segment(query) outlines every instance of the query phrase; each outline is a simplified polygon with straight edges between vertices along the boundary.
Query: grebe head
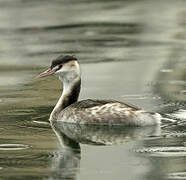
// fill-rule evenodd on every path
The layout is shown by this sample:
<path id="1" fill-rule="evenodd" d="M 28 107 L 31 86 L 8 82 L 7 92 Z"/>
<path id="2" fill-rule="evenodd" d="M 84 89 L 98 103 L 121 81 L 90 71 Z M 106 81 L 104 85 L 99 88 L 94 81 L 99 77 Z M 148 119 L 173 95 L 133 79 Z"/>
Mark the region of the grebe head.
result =
<path id="1" fill-rule="evenodd" d="M 36 78 L 41 78 L 46 77 L 50 75 L 54 75 L 54 74 L 58 76 L 60 80 L 64 82 L 65 83 L 69 83 L 75 80 L 79 80 L 80 78 L 80 70 L 79 65 L 77 61 L 77 58 L 74 56 L 68 55 L 64 55 L 66 56 L 61 55 L 52 61 L 50 68 L 44 72 L 38 75 Z"/>
<path id="2" fill-rule="evenodd" d="M 52 112 L 50 116 L 50 120 L 52 120 L 57 119 L 61 111 L 66 107 L 72 104 L 77 101 L 79 96 L 81 83 L 80 70 L 79 65 L 75 56 L 67 55 L 63 56 L 63 54 L 52 61 L 50 68 L 36 77 L 37 78 L 41 78 L 46 77 L 52 75 L 57 75 L 62 82 L 63 84 L 63 89 L 62 94 Z"/>

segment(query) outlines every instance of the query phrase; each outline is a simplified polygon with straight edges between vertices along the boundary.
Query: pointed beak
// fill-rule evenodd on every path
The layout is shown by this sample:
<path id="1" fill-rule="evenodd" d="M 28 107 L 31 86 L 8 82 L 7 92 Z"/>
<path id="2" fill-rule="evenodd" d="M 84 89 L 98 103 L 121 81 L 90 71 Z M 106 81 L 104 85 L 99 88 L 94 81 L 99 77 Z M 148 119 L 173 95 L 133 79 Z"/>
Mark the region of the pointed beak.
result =
<path id="1" fill-rule="evenodd" d="M 45 71 L 34 78 L 35 79 L 46 77 L 51 75 L 55 74 L 56 70 L 54 68 L 53 70 L 49 69 Z"/>

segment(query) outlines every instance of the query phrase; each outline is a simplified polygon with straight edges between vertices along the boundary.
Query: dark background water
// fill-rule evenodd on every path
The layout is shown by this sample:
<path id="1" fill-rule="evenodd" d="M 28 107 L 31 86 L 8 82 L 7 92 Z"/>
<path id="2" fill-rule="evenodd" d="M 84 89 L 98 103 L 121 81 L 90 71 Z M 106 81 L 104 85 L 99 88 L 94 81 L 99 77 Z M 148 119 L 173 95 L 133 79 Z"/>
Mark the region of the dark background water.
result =
<path id="1" fill-rule="evenodd" d="M 0 179 L 111 179 L 175 179 L 186 178 L 185 122 L 186 118 L 186 62 L 185 58 L 186 22 L 186 2 L 182 0 L 175 1 L 171 0 L 158 1 L 146 0 L 135 1 L 105 0 L 93 1 L 89 0 L 79 1 L 71 0 L 67 1 L 59 0 L 28 1 L 24 0 L 0 0 L 0 134 Z M 82 71 L 82 86 L 81 99 L 92 98 L 100 98 L 115 99 L 132 103 L 150 110 L 159 112 L 166 118 L 163 122 L 160 137 L 138 138 L 145 133 L 160 134 L 160 130 L 135 130 L 127 133 L 120 129 L 112 130 L 108 129 L 86 130 L 85 137 L 95 137 L 94 141 L 104 142 L 113 146 L 98 146 L 81 144 L 81 153 L 74 152 L 69 150 L 63 151 L 60 147 L 55 134 L 48 123 L 48 117 L 61 92 L 61 86 L 57 79 L 53 77 L 41 80 L 34 80 L 33 77 L 50 65 L 51 60 L 60 54 L 74 54 L 78 57 Z"/>

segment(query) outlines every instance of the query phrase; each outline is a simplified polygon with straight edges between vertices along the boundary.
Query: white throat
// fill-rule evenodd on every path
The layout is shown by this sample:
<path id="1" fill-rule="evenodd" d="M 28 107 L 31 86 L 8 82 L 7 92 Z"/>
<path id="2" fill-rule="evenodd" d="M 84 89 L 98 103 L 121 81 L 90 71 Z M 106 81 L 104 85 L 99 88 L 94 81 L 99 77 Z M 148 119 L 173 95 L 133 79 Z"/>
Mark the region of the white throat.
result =
<path id="1" fill-rule="evenodd" d="M 77 101 L 79 95 L 81 82 L 81 78 L 80 73 L 79 66 L 77 62 L 75 62 L 74 66 L 68 67 L 69 66 L 62 68 L 63 69 L 55 74 L 59 76 L 59 80 L 63 83 L 63 90 L 61 96 L 58 101 L 53 110 L 50 116 L 50 120 L 57 119 L 59 113 L 65 108 L 71 104 Z"/>

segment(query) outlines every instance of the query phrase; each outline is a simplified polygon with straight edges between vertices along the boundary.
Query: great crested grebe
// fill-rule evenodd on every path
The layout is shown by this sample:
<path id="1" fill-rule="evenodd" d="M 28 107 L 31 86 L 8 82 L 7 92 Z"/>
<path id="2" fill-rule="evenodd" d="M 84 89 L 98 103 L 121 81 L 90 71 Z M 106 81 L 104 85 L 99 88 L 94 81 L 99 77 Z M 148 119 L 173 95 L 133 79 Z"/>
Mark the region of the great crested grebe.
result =
<path id="1" fill-rule="evenodd" d="M 144 109 L 135 106 L 130 104 L 113 100 L 95 100 L 89 99 L 85 100 L 77 101 L 79 96 L 81 83 L 81 78 L 80 69 L 76 56 L 66 55 L 65 56 L 61 55 L 52 61 L 50 68 L 46 71 L 37 76 L 36 78 L 42 78 L 51 75 L 57 75 L 63 84 L 63 90 L 62 94 L 50 115 L 50 121 L 61 121 L 73 123 L 88 124 L 118 125 L 135 126 L 141 126 L 156 125 L 160 123 L 161 116 L 157 113 L 145 111 Z"/>

